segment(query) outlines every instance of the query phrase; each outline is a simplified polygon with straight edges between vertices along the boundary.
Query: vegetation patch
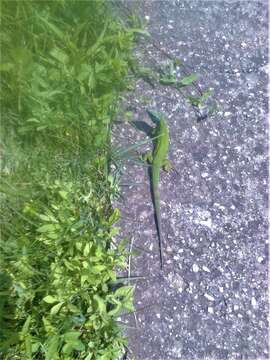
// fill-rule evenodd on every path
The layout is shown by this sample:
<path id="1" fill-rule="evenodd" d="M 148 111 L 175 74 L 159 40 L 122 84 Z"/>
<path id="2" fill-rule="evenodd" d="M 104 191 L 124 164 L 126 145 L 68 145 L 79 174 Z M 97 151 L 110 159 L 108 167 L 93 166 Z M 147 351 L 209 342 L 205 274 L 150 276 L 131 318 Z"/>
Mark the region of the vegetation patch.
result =
<path id="1" fill-rule="evenodd" d="M 117 190 L 109 172 L 111 126 L 118 109 L 118 100 L 120 92 L 126 89 L 128 69 L 136 29 L 128 29 L 111 15 L 110 3 L 106 1 L 1 1 L 1 88 L 0 92 L 1 110 L 1 171 L 0 194 L 1 198 L 0 287 L 0 352 L 3 359 L 118 359 L 126 342 L 115 319 L 124 311 L 132 311 L 133 287 L 123 286 L 115 290 L 116 270 L 126 267 L 126 254 L 123 242 L 117 245 L 113 241 L 119 230 L 114 226 L 120 215 L 118 209 L 112 209 L 111 201 Z"/>

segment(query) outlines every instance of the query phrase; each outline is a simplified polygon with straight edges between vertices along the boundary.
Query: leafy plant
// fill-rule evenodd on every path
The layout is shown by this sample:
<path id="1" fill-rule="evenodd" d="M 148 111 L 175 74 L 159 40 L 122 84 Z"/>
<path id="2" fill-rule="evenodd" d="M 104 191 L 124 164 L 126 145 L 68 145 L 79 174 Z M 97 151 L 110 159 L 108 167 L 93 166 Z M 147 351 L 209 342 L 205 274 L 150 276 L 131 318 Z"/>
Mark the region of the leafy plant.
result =
<path id="1" fill-rule="evenodd" d="M 2 57 L 0 65 L 1 77 L 0 99 L 2 120 L 1 133 L 1 175 L 0 188 L 1 206 L 0 275 L 0 352 L 4 359 L 118 359 L 126 342 L 115 319 L 123 311 L 133 311 L 132 299 L 133 291 L 132 287 L 121 287 L 115 291 L 116 273 L 117 269 L 126 267 L 126 252 L 123 242 L 116 246 L 114 239 L 119 232 L 115 224 L 120 215 L 120 210 L 111 208 L 111 202 L 117 191 L 117 185 L 110 174 L 109 168 L 112 150 L 110 144 L 111 126 L 117 112 L 119 95 L 128 85 L 127 77 L 134 38 L 141 32 L 139 28 L 127 28 L 119 21 L 113 18 L 109 3 L 103 0 L 91 1 L 10 1 L 2 0 L 1 21 L 3 26 L 0 35 Z"/>
<path id="2" fill-rule="evenodd" d="M 52 184 L 44 183 L 40 185 L 40 191 L 45 197 L 41 200 L 38 196 L 24 203 L 22 211 L 29 221 L 24 223 L 23 232 L 9 235 L 9 242 L 1 242 L 1 263 L 5 265 L 6 281 L 9 288 L 9 297 L 4 300 L 2 316 L 5 330 L 2 334 L 2 351 L 7 351 L 12 340 L 17 345 L 11 352 L 12 356 L 18 355 L 31 356 L 38 353 L 46 358 L 51 359 L 76 353 L 84 359 L 90 352 L 95 359 L 111 346 L 119 355 L 125 343 L 113 319 L 124 310 L 133 310 L 132 299 L 133 288 L 123 286 L 113 293 L 109 284 L 116 280 L 115 268 L 126 268 L 126 255 L 121 246 L 111 250 L 109 246 L 118 229 L 112 226 L 120 216 L 118 209 L 111 210 L 107 217 L 104 216 L 101 204 L 105 199 L 95 198 L 90 182 L 83 193 L 75 184 L 58 181 Z M 15 305 L 15 311 L 12 317 L 4 310 Z"/>

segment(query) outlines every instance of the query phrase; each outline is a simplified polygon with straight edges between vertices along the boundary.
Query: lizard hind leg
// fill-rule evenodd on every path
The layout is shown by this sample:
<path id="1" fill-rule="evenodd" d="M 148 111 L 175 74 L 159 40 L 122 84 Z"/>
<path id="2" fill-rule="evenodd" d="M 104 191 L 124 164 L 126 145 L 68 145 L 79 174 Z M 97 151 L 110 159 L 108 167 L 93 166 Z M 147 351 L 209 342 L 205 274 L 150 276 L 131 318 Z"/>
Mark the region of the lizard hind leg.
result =
<path id="1" fill-rule="evenodd" d="M 164 171 L 169 172 L 173 167 L 171 163 L 168 159 L 165 159 L 162 164 L 162 167 Z"/>

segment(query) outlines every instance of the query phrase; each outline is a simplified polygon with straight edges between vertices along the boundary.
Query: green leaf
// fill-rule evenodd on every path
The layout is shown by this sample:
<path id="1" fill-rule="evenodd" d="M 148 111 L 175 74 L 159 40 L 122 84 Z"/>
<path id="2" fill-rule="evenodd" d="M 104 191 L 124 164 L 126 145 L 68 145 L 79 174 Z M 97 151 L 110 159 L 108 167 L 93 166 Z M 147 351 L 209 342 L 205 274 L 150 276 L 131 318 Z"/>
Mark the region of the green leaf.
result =
<path id="1" fill-rule="evenodd" d="M 32 341 L 31 336 L 27 335 L 29 336 L 26 336 L 25 341 L 25 346 L 27 358 L 30 360 L 32 360 Z"/>
<path id="2" fill-rule="evenodd" d="M 51 222 L 58 223 L 58 222 L 52 215 L 40 214 L 37 216 L 42 220 L 47 222 Z"/>
<path id="3" fill-rule="evenodd" d="M 39 214 L 39 218 L 44 221 L 48 222 L 51 221 L 50 217 L 46 215 L 42 214 Z"/>
<path id="4" fill-rule="evenodd" d="M 119 209 L 117 208 L 116 207 L 113 211 L 113 212 L 109 218 L 109 224 L 113 225 L 113 224 L 117 222 L 117 220 L 119 220 L 121 213 Z"/>
<path id="5" fill-rule="evenodd" d="M 187 97 L 189 101 L 192 105 L 198 106 L 202 103 L 201 102 L 200 98 L 198 98 L 191 96 L 189 96 Z"/>
<path id="6" fill-rule="evenodd" d="M 108 26 L 108 22 L 107 19 L 104 25 L 103 29 L 100 34 L 96 41 L 90 49 L 88 49 L 87 54 L 89 56 L 96 52 L 98 48 L 99 48 L 101 44 L 104 40 L 104 36 L 106 32 Z"/>
<path id="7" fill-rule="evenodd" d="M 96 85 L 96 81 L 94 71 L 91 71 L 89 75 L 88 84 L 88 86 L 90 90 L 94 89 Z"/>
<path id="8" fill-rule="evenodd" d="M 79 314 L 81 311 L 78 307 L 73 304 L 68 304 L 67 306 L 68 308 L 72 313 Z"/>
<path id="9" fill-rule="evenodd" d="M 82 351 L 86 350 L 85 349 L 85 345 L 79 339 L 79 338 L 81 335 L 81 333 L 80 332 L 72 331 L 64 334 L 63 338 L 66 343 L 63 348 L 63 352 L 66 354 L 70 354 L 73 350 Z"/>
<path id="10" fill-rule="evenodd" d="M 28 67 L 31 65 L 32 55 L 33 55 L 31 51 L 25 47 L 13 47 L 11 51 L 11 56 L 16 64 L 16 65 Z"/>
<path id="11" fill-rule="evenodd" d="M 32 352 L 34 353 L 38 351 L 41 345 L 41 343 L 39 342 L 33 342 L 32 340 Z"/>
<path id="12" fill-rule="evenodd" d="M 59 335 L 54 335 L 49 339 L 48 344 L 48 348 L 46 353 L 45 360 L 55 360 L 59 358 L 58 353 L 58 347 L 60 344 L 60 339 Z"/>
<path id="13" fill-rule="evenodd" d="M 37 17 L 54 33 L 59 39 L 63 41 L 65 38 L 65 36 L 63 32 L 53 24 L 46 19 L 44 17 L 40 16 L 36 13 Z"/>
<path id="14" fill-rule="evenodd" d="M 91 271 L 96 274 L 101 272 L 102 271 L 106 269 L 106 266 L 101 264 L 97 265 L 91 267 Z"/>
<path id="15" fill-rule="evenodd" d="M 175 59 L 174 64 L 175 66 L 179 66 L 183 63 L 182 62 L 178 57 L 177 59 Z"/>
<path id="16" fill-rule="evenodd" d="M 81 277 L 80 281 L 81 283 L 82 288 L 83 287 L 85 282 L 89 281 L 89 277 L 88 273 L 86 274 L 82 274 Z"/>
<path id="17" fill-rule="evenodd" d="M 30 326 L 31 320 L 31 315 L 29 315 L 26 320 L 24 324 L 20 333 L 20 334 L 23 338 L 28 332 Z"/>
<path id="18" fill-rule="evenodd" d="M 150 33 L 147 31 L 142 29 L 136 28 L 135 28 L 128 29 L 129 32 L 142 35 L 147 37 L 151 37 Z"/>
<path id="19" fill-rule="evenodd" d="M 134 287 L 132 286 L 122 286 L 121 288 L 117 289 L 115 293 L 115 297 L 120 299 L 122 303 L 123 308 L 128 309 L 126 310 L 132 311 L 134 310 L 133 299 Z"/>
<path id="20" fill-rule="evenodd" d="M 25 121 L 31 123 L 35 123 L 39 124 L 40 122 L 41 121 L 35 118 L 30 118 Z"/>
<path id="21" fill-rule="evenodd" d="M 57 304 L 52 307 L 50 311 L 50 314 L 53 316 L 57 314 L 61 308 L 63 304 L 63 302 L 61 302 Z"/>
<path id="22" fill-rule="evenodd" d="M 118 316 L 120 313 L 122 308 L 122 304 L 120 303 L 119 303 L 115 305 L 112 310 L 111 309 L 108 313 L 109 316 Z"/>
<path id="23" fill-rule="evenodd" d="M 86 258 L 89 254 L 90 252 L 90 243 L 87 243 L 85 246 L 83 253 L 83 254 Z"/>
<path id="24" fill-rule="evenodd" d="M 208 99 L 212 94 L 212 92 L 213 91 L 209 90 L 205 92 L 204 92 L 201 97 L 199 97 L 187 96 L 188 99 L 191 104 L 197 106 L 202 106 L 204 105 L 204 101 Z"/>
<path id="25" fill-rule="evenodd" d="M 171 61 L 169 65 L 169 76 L 172 78 L 176 78 L 175 74 L 175 70 L 174 63 Z"/>
<path id="26" fill-rule="evenodd" d="M 62 351 L 64 354 L 68 356 L 72 353 L 73 349 L 73 343 L 68 343 L 64 345 Z"/>
<path id="27" fill-rule="evenodd" d="M 81 334 L 80 332 L 73 331 L 65 333 L 63 337 L 64 337 L 64 339 L 66 342 L 75 341 L 79 338 Z"/>
<path id="28" fill-rule="evenodd" d="M 89 77 L 92 73 L 92 67 L 89 65 L 84 63 L 82 64 L 81 65 L 79 69 L 80 70 L 77 76 L 77 78 L 79 81 L 83 81 L 87 79 L 89 79 Z"/>
<path id="29" fill-rule="evenodd" d="M 85 349 L 85 345 L 79 340 L 75 340 L 77 341 L 70 341 L 66 344 L 65 344 L 63 348 L 63 352 L 64 354 L 69 355 L 71 354 L 73 350 L 82 351 L 86 350 Z"/>
<path id="30" fill-rule="evenodd" d="M 66 200 L 68 196 L 68 192 L 66 191 L 59 191 L 59 195 L 63 198 L 62 199 Z"/>
<path id="31" fill-rule="evenodd" d="M 52 232 L 48 232 L 46 236 L 47 236 L 47 238 L 54 240 L 55 240 L 59 237 L 58 236 L 57 234 Z"/>
<path id="32" fill-rule="evenodd" d="M 78 351 L 83 351 L 85 350 L 85 346 L 82 341 L 78 340 L 77 341 L 73 343 L 73 348 Z"/>
<path id="33" fill-rule="evenodd" d="M 93 297 L 94 299 L 97 303 L 99 312 L 102 314 L 105 314 L 106 312 L 106 303 L 104 301 L 99 295 L 95 294 Z"/>
<path id="34" fill-rule="evenodd" d="M 45 297 L 44 296 L 43 301 L 44 301 L 49 304 L 51 304 L 57 302 L 58 300 L 57 298 L 50 295 L 49 295 Z"/>
<path id="35" fill-rule="evenodd" d="M 119 288 L 114 292 L 116 293 L 114 293 L 116 297 L 121 297 L 125 296 L 123 297 L 130 296 L 134 291 L 134 287 L 132 286 L 123 286 Z"/>
<path id="36" fill-rule="evenodd" d="M 197 74 L 193 73 L 195 74 L 192 74 L 188 76 L 185 77 L 179 81 L 179 84 L 185 86 L 192 84 L 192 83 L 198 79 L 198 78 Z"/>
<path id="37" fill-rule="evenodd" d="M 51 55 L 52 56 L 61 63 L 64 64 L 65 64 L 69 61 L 69 57 L 68 56 L 64 51 L 59 48 L 55 48 L 53 49 L 52 49 L 50 53 Z"/>
<path id="38" fill-rule="evenodd" d="M 51 334 L 53 333 L 55 329 L 48 319 L 46 319 L 43 315 L 42 320 L 46 333 Z"/>
<path id="39" fill-rule="evenodd" d="M 175 78 L 167 77 L 165 76 L 160 79 L 160 83 L 164 85 L 173 85 L 177 83 L 177 79 Z"/>
<path id="40" fill-rule="evenodd" d="M 56 228 L 55 224 L 47 224 L 43 225 L 36 230 L 41 233 L 52 232 L 56 230 Z"/>
<path id="41" fill-rule="evenodd" d="M 14 68 L 14 64 L 10 63 L 4 63 L 0 64 L 0 72 L 7 72 L 13 69 Z"/>

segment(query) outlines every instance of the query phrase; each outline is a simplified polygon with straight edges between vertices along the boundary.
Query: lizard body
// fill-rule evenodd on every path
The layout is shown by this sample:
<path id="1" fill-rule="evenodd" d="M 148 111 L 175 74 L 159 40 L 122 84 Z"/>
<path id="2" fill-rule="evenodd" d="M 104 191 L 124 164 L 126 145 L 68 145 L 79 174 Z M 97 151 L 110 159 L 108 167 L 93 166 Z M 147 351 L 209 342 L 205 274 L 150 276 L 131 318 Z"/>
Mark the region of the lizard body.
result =
<path id="1" fill-rule="evenodd" d="M 144 159 L 152 164 L 151 169 L 151 189 L 154 208 L 157 233 L 159 243 L 159 247 L 160 261 L 161 271 L 163 268 L 163 250 L 161 226 L 160 207 L 160 195 L 159 188 L 160 176 L 160 172 L 162 168 L 167 171 L 171 168 L 170 162 L 167 159 L 168 152 L 169 146 L 169 130 L 167 125 L 166 120 L 163 114 L 155 111 L 148 110 L 148 113 L 151 119 L 156 125 L 154 129 L 152 134 L 154 138 L 154 147 L 153 152 L 144 156 Z"/>

